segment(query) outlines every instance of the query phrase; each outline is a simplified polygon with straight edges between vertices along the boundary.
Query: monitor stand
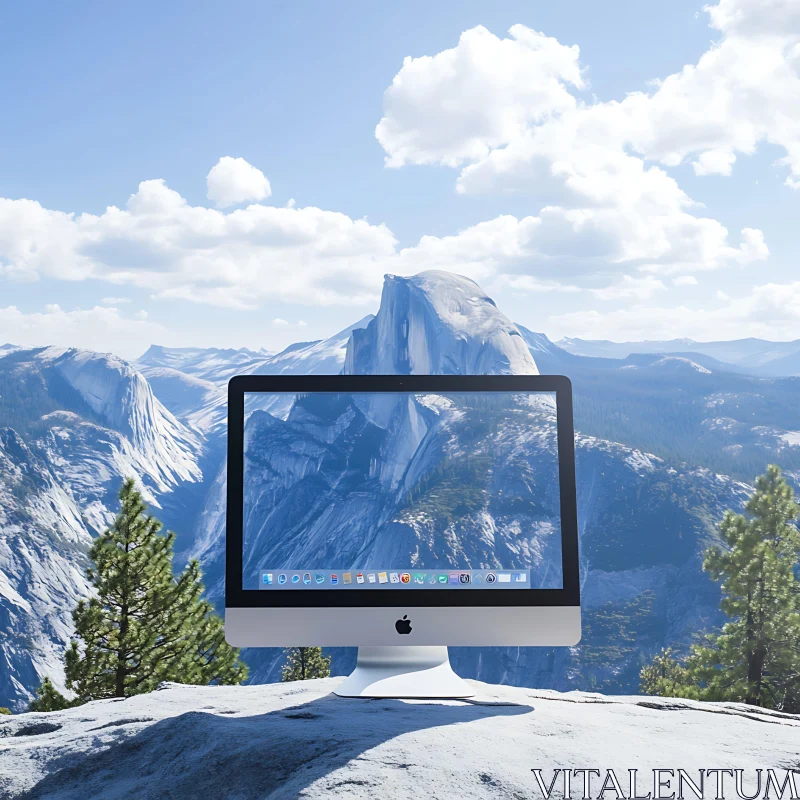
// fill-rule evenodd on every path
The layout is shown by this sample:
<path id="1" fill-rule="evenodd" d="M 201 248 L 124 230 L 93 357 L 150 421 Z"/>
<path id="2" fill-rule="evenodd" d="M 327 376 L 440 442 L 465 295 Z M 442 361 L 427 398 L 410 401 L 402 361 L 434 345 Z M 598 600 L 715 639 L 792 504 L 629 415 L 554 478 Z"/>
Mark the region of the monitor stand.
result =
<path id="1" fill-rule="evenodd" d="M 378 698 L 465 698 L 474 696 L 474 690 L 451 669 L 447 646 L 374 646 L 358 648 L 357 664 L 355 670 L 334 690 L 337 695 L 343 697 Z"/>

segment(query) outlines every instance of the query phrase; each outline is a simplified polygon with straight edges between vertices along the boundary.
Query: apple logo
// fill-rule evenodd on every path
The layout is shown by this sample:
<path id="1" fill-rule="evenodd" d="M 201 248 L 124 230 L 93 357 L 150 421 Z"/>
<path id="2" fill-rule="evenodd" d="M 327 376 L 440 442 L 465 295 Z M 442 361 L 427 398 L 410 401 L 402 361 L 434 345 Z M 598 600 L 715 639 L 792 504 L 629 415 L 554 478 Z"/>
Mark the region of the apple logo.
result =
<path id="1" fill-rule="evenodd" d="M 396 621 L 395 626 L 396 630 L 398 634 L 410 634 L 412 630 L 410 619 L 409 621 L 406 614 L 403 618 Z"/>

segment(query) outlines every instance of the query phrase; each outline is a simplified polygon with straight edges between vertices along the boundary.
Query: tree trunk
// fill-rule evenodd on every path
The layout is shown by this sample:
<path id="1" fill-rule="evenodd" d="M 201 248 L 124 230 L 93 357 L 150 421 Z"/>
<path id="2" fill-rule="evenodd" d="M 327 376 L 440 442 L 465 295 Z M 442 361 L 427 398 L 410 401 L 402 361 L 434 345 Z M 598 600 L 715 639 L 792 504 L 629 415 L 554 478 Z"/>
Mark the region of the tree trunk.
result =
<path id="1" fill-rule="evenodd" d="M 117 652 L 117 661 L 115 677 L 115 696 L 120 698 L 125 697 L 125 680 L 126 670 L 125 647 L 128 624 L 128 613 L 127 604 L 122 604 L 119 633 L 120 646 Z"/>
<path id="2" fill-rule="evenodd" d="M 750 651 L 747 668 L 747 690 L 746 703 L 753 705 L 760 705 L 763 679 L 763 673 L 767 649 L 764 640 L 764 590 L 765 586 L 764 571 L 764 559 L 763 554 L 759 564 L 760 568 L 757 595 L 758 599 L 757 614 L 757 622 L 754 618 L 752 597 L 750 598 L 748 612 L 748 635 L 751 642 L 755 639 L 755 645 Z"/>
<path id="3" fill-rule="evenodd" d="M 747 678 L 748 688 L 745 702 L 752 705 L 760 705 L 764 664 L 766 655 L 766 648 L 764 644 L 759 644 L 752 653 L 748 661 L 748 673 Z"/>
<path id="4" fill-rule="evenodd" d="M 125 682 L 127 662 L 126 656 L 127 640 L 127 634 L 129 623 L 128 592 L 128 572 L 127 555 L 130 551 L 130 535 L 126 523 L 126 540 L 124 550 L 126 557 L 123 561 L 122 574 L 122 600 L 120 609 L 119 646 L 117 652 L 117 662 L 115 676 L 115 697 L 121 698 L 125 697 Z"/>

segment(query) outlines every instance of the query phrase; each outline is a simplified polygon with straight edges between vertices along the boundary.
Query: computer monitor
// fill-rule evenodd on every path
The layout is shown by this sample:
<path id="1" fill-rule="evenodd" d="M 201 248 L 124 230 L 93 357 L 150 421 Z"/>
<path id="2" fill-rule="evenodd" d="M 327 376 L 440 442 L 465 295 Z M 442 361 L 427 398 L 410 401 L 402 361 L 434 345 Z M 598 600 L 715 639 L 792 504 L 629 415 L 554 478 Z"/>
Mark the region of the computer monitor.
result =
<path id="1" fill-rule="evenodd" d="M 575 645 L 580 639 L 581 624 L 571 384 L 564 376 L 337 376 L 237 376 L 229 382 L 225 630 L 227 641 L 238 647 L 297 646 L 359 646 L 358 668 L 337 692 L 350 696 L 468 696 L 472 690 L 448 669 L 446 645 Z"/>

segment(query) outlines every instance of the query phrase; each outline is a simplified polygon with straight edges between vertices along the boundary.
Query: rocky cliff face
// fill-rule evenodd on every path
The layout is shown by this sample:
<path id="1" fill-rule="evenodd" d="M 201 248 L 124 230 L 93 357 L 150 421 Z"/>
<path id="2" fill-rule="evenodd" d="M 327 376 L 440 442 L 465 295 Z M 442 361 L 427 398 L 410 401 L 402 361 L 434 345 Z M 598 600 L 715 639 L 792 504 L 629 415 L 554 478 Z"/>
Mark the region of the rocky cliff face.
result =
<path id="1" fill-rule="evenodd" d="M 348 347 L 343 372 L 349 374 L 538 374 L 536 365 L 517 327 L 498 310 L 493 300 L 473 281 L 453 273 L 430 271 L 408 278 L 386 275 L 379 313 L 365 328 L 353 331 Z"/>
<path id="2" fill-rule="evenodd" d="M 71 610 L 79 599 L 87 596 L 89 589 L 82 571 L 86 565 L 85 553 L 92 539 L 72 492 L 61 487 L 42 458 L 35 453 L 12 428 L 0 428 L 0 699 L 4 705 L 12 705 L 27 697 L 29 688 L 38 684 L 44 675 L 51 675 L 60 684 L 63 653 L 71 631 Z"/>
<path id="3" fill-rule="evenodd" d="M 56 348 L 49 348 L 36 354 L 35 360 L 41 363 L 43 368 L 57 371 L 96 415 L 102 425 L 123 437 L 118 449 L 121 469 L 130 468 L 156 491 L 164 493 L 184 481 L 199 481 L 202 475 L 197 462 L 201 444 L 200 438 L 179 422 L 156 398 L 146 379 L 128 363 L 114 356 L 72 349 L 62 351 Z"/>
<path id="4" fill-rule="evenodd" d="M 71 632 L 71 610 L 90 591 L 83 574 L 90 540 L 113 521 L 117 493 L 123 477 L 134 476 L 154 510 L 168 525 L 193 514 L 194 490 L 202 485 L 205 445 L 202 438 L 178 422 L 154 396 L 145 379 L 127 363 L 115 357 L 71 349 L 49 348 L 42 350 L 16 350 L 0 358 L 0 656 L 0 705 L 23 705 L 44 676 L 50 676 L 59 687 L 63 680 L 63 654 Z"/>

